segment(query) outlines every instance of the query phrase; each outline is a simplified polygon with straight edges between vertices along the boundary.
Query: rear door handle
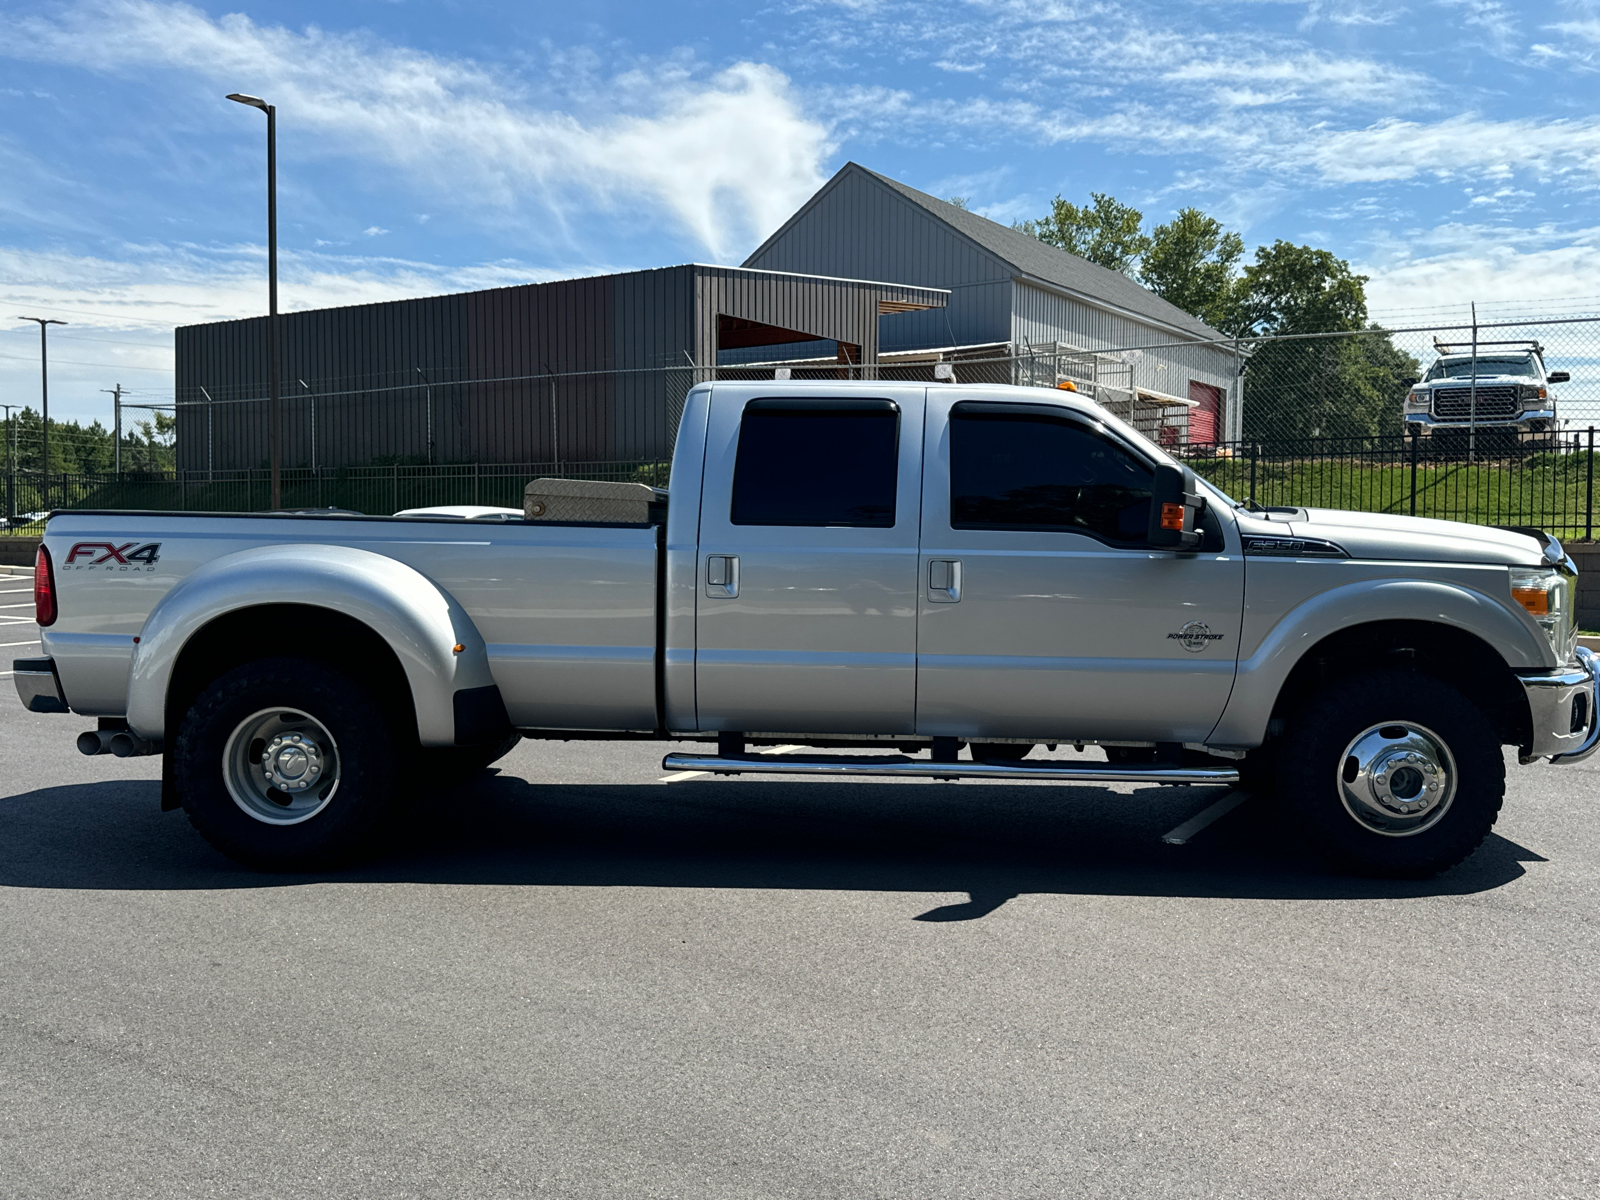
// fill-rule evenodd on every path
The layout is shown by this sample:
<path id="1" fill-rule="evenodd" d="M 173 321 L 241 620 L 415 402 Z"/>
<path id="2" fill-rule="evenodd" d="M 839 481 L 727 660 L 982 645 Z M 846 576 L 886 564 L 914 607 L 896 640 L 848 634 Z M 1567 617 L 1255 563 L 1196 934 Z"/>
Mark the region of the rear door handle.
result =
<path id="1" fill-rule="evenodd" d="M 738 596 L 738 557 L 733 555 L 708 555 L 706 559 L 705 592 L 709 598 L 733 598 Z"/>
<path id="2" fill-rule="evenodd" d="M 927 593 L 928 600 L 933 603 L 959 603 L 961 593 L 962 563 L 958 560 L 930 560 L 928 564 Z"/>

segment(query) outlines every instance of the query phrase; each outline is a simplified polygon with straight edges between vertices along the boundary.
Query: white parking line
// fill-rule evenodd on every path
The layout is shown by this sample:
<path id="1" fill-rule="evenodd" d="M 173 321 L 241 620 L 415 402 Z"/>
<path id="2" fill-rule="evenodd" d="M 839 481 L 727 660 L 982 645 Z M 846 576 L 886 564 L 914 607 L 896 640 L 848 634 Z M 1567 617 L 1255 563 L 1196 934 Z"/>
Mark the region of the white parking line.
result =
<path id="1" fill-rule="evenodd" d="M 32 645 L 41 644 L 38 639 L 27 641 L 22 641 L 6 643 L 0 643 L 0 648 L 27 645 Z"/>
<path id="2" fill-rule="evenodd" d="M 9 594 L 25 594 L 34 590 L 32 587 L 20 589 L 0 589 L 0 595 Z"/>
<path id="3" fill-rule="evenodd" d="M 662 777 L 657 781 L 665 783 L 708 776 L 715 772 L 696 771 L 694 772 L 676 772 Z M 804 747 L 797 745 L 784 745 L 770 748 L 766 753 L 786 753 L 804 749 Z"/>
<path id="4" fill-rule="evenodd" d="M 1249 798 L 1249 793 L 1239 790 L 1233 790 L 1192 818 L 1164 835 L 1162 841 L 1167 844 L 1180 845 L 1184 844 L 1197 834 L 1232 811 Z"/>
<path id="5" fill-rule="evenodd" d="M 31 602 L 0 605 L 0 609 L 5 609 L 24 608 L 33 606 Z"/>

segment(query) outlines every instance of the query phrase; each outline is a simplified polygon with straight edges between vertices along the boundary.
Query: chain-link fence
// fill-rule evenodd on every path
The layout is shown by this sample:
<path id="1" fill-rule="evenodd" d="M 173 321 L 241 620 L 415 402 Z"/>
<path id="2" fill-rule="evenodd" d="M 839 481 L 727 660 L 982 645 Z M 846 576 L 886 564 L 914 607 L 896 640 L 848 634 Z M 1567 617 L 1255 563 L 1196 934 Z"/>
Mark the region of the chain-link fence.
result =
<path id="1" fill-rule="evenodd" d="M 1199 342 L 1153 340 L 1132 346 L 990 344 L 882 354 L 875 364 L 854 362 L 844 346 L 824 356 L 700 365 L 471 379 L 424 367 L 385 378 L 286 380 L 281 394 L 283 501 L 287 507 L 339 507 L 377 514 L 430 504 L 520 505 L 523 483 L 541 475 L 665 482 L 666 466 L 688 389 L 705 380 L 874 379 L 1039 386 L 1072 390 L 1119 417 L 1238 497 L 1271 504 L 1321 505 L 1558 528 L 1568 537 L 1593 529 L 1590 425 L 1600 425 L 1600 318 L 1590 316 L 1372 328 L 1353 332 Z M 88 435 L 51 424 L 51 472 L 43 471 L 42 427 L 33 411 L 11 409 L 4 425 L 4 512 L 10 532 L 31 532 L 50 508 L 150 508 L 235 511 L 268 507 L 268 411 L 264 384 L 220 389 L 184 385 L 171 408 L 145 404 L 117 445 L 68 445 Z"/>

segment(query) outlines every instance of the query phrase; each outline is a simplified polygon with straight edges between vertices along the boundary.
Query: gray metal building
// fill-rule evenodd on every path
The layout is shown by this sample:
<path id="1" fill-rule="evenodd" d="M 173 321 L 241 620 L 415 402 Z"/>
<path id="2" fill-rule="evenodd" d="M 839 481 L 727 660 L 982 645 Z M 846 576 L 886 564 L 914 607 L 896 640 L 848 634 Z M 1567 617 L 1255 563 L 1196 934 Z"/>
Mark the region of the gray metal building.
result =
<path id="1" fill-rule="evenodd" d="M 1072 379 L 1109 408 L 1145 424 L 1153 413 L 1187 441 L 1214 441 L 1238 436 L 1237 360 L 1232 348 L 1205 344 L 1225 336 L 1130 279 L 850 162 L 743 263 L 750 268 L 893 280 L 950 290 L 949 305 L 884 318 L 879 349 L 885 354 L 939 347 L 991 346 L 996 353 L 1052 355 L 1060 363 L 1059 379 Z"/>
<path id="2" fill-rule="evenodd" d="M 281 315 L 285 466 L 335 467 L 387 462 L 563 463 L 649 461 L 669 457 L 682 396 L 728 352 L 826 342 L 836 346 L 841 374 L 868 370 L 878 357 L 880 317 L 943 308 L 949 296 L 943 289 L 766 269 L 687 265 L 645 271 Z M 260 467 L 267 461 L 265 406 L 267 371 L 266 317 L 178 328 L 175 334 L 179 469 L 194 471 Z"/>

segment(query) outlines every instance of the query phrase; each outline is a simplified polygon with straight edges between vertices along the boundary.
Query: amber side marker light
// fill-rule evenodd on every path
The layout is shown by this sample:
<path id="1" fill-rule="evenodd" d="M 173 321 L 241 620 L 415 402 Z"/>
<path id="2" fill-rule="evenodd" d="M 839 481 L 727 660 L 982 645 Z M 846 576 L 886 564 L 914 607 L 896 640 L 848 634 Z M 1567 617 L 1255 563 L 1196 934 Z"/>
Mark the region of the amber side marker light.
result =
<path id="1" fill-rule="evenodd" d="M 42 627 L 50 626 L 56 621 L 58 613 L 51 555 L 41 542 L 36 555 L 34 582 L 34 599 L 36 611 L 36 624 Z"/>
<path id="2" fill-rule="evenodd" d="M 1164 503 L 1162 507 L 1161 522 L 1161 529 L 1183 531 L 1185 508 L 1181 503 Z"/>
<path id="3" fill-rule="evenodd" d="M 1512 596 L 1532 615 L 1542 617 L 1549 615 L 1549 597 L 1545 588 L 1531 587 L 1512 587 Z"/>

